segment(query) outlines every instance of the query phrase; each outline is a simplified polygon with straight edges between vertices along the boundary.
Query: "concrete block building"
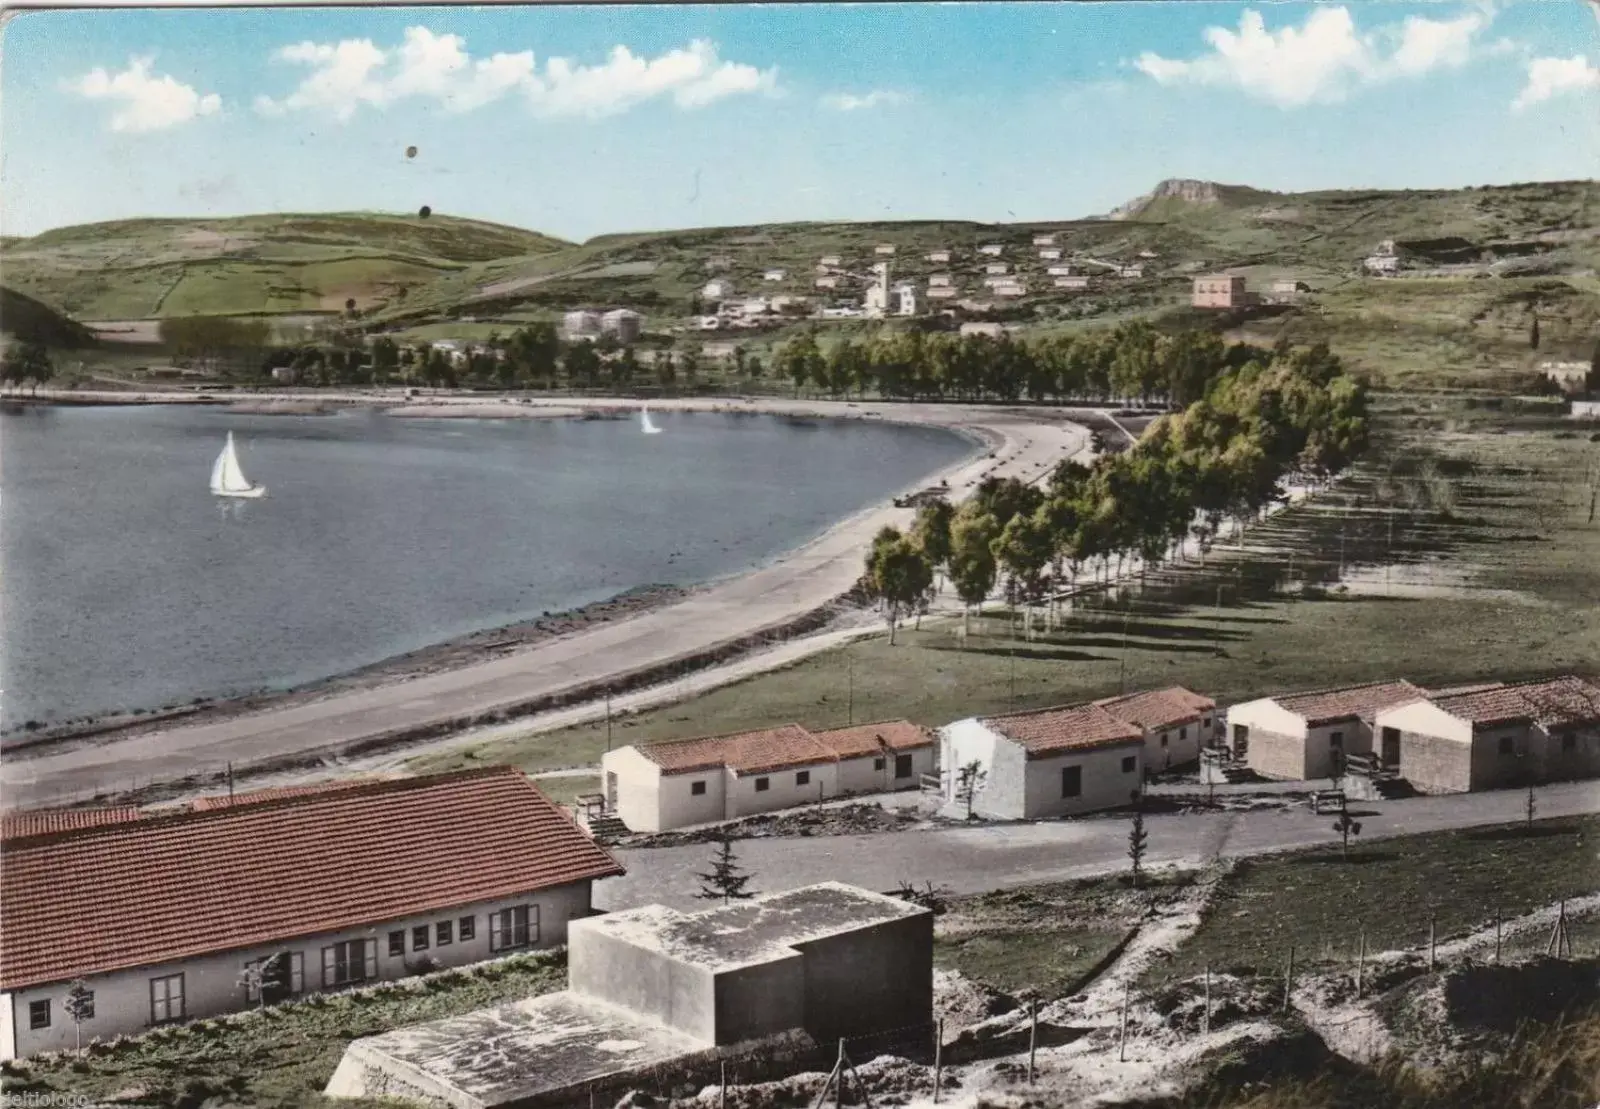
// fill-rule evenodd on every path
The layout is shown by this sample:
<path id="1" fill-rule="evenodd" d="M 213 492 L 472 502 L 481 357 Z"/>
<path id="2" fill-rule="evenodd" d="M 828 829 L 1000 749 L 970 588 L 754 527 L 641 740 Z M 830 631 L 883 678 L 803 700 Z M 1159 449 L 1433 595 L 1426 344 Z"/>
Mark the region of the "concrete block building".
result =
<path id="1" fill-rule="evenodd" d="M 941 781 L 947 804 L 965 812 L 964 768 L 975 767 L 977 776 L 972 791 L 972 814 L 996 819 L 1035 819 L 1106 810 L 1128 805 L 1143 790 L 1145 729 L 1117 718 L 1100 705 L 1091 703 L 1001 716 L 968 718 L 948 725 L 939 732 Z"/>
<path id="2" fill-rule="evenodd" d="M 216 1015 L 310 993 L 335 990 L 566 942 L 570 923 L 591 915 L 591 883 L 624 870 L 513 767 L 424 777 L 359 782 L 221 798 L 174 811 L 102 810 L 95 815 L 27 814 L 8 821 L 0 853 L 0 1057 L 12 1059 L 93 1039 L 141 1033 L 154 1026 Z M 92 993 L 92 1013 L 77 1027 L 64 1009 L 68 986 L 80 978 Z"/>
<path id="3" fill-rule="evenodd" d="M 1227 712 L 1227 744 L 1234 759 L 1266 778 L 1285 780 L 1332 778 L 1342 773 L 1347 756 L 1372 753 L 1374 719 L 1381 710 L 1421 699 L 1426 692 L 1407 681 L 1399 680 L 1260 698 L 1232 706 Z"/>
<path id="4" fill-rule="evenodd" d="M 715 1073 L 716 1060 L 768 1051 L 800 1054 L 848 1038 L 897 1034 L 926 1035 L 933 1018 L 933 915 L 923 907 L 838 883 L 823 883 L 686 914 L 659 904 L 591 918 L 569 929 L 568 990 L 355 1041 L 349 1045 L 325 1093 L 338 1097 L 396 1096 L 433 1105 L 482 1107 L 555 1105 L 601 1089 L 612 1096 L 654 1070 L 693 1073 L 696 1062 Z"/>
<path id="5" fill-rule="evenodd" d="M 1574 676 L 1555 680 L 1497 685 L 1456 692 L 1442 692 L 1380 710 L 1374 720 L 1383 761 L 1397 768 L 1400 775 L 1421 793 L 1443 793 L 1526 786 L 1534 783 L 1600 776 L 1600 687 Z"/>
<path id="6" fill-rule="evenodd" d="M 1201 748 L 1215 737 L 1217 720 L 1215 700 L 1179 686 L 1135 693 L 1095 702 L 1114 717 L 1142 730 L 1145 741 L 1144 764 L 1149 771 L 1156 772 L 1189 765 L 1198 761 Z"/>
<path id="7" fill-rule="evenodd" d="M 857 794 L 915 788 L 934 769 L 935 741 L 926 731 L 902 719 L 813 733 L 796 724 L 735 734 L 624 747 L 607 753 L 601 761 L 606 804 L 632 832 L 657 832 L 703 823 L 710 823 Z"/>
<path id="8" fill-rule="evenodd" d="M 1229 309 L 1243 306 L 1248 302 L 1245 277 L 1236 275 L 1212 275 L 1194 278 L 1191 303 L 1193 307 Z"/>

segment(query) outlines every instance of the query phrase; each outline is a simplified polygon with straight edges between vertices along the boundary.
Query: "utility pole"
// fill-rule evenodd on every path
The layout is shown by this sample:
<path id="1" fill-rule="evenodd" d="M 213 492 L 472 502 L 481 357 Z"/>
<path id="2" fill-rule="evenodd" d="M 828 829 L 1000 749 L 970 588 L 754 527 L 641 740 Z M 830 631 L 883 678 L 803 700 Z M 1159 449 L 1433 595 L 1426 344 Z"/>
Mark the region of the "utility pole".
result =
<path id="1" fill-rule="evenodd" d="M 606 746 L 607 754 L 611 750 L 613 733 L 612 729 L 611 696 L 608 688 L 605 697 Z"/>
<path id="2" fill-rule="evenodd" d="M 1014 642 L 1010 650 L 1009 661 L 1009 711 L 1015 711 L 1015 697 L 1016 693 L 1015 684 L 1015 660 L 1016 658 Z"/>
<path id="3" fill-rule="evenodd" d="M 1214 653 L 1220 655 L 1221 651 L 1220 644 L 1220 618 L 1224 585 L 1219 582 L 1217 592 L 1216 605 L 1214 613 Z"/>
<path id="4" fill-rule="evenodd" d="M 847 726 L 853 726 L 853 655 L 849 654 L 848 647 L 846 656 L 847 662 Z"/>
<path id="5" fill-rule="evenodd" d="M 1126 666 L 1128 650 L 1128 633 L 1129 611 L 1125 606 L 1124 613 L 1121 658 L 1119 668 L 1119 695 L 1125 693 Z"/>

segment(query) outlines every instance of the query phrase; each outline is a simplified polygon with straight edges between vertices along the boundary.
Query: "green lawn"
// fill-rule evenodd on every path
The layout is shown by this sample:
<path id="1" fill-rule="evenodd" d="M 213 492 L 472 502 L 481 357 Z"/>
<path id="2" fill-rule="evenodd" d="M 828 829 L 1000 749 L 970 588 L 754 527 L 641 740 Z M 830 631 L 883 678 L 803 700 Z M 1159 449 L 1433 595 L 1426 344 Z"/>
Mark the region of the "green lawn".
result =
<path id="1" fill-rule="evenodd" d="M 485 964 L 473 971 L 444 972 L 356 993 L 316 996 L 302 1002 L 152 1031 L 142 1036 L 94 1046 L 84 1055 L 64 1054 L 4 1064 L 0 1069 L 6 1095 L 68 1093 L 102 1098 L 133 1089 L 144 1091 L 139 1103 L 182 1109 L 198 1109 L 199 1105 L 244 1104 L 261 1107 L 340 1106 L 349 1109 L 376 1109 L 385 1102 L 329 1100 L 320 1096 L 350 1040 L 403 1026 L 444 1018 L 510 1000 L 565 988 L 565 960 L 559 956 L 531 955 Z"/>
<path id="2" fill-rule="evenodd" d="M 1281 975 L 1293 944 L 1299 966 L 1354 963 L 1361 929 L 1365 929 L 1369 951 L 1424 947 L 1433 913 L 1439 940 L 1492 926 L 1497 907 L 1507 918 L 1600 889 L 1596 860 L 1600 845 L 1600 817 L 1535 822 L 1531 835 L 1521 824 L 1419 835 L 1354 846 L 1348 860 L 1333 848 L 1242 861 L 1221 883 L 1199 928 L 1171 962 L 1152 968 L 1151 980 L 1190 977 L 1209 967 L 1219 972 Z M 1594 956 L 1593 929 L 1574 930 L 1575 954 Z"/>

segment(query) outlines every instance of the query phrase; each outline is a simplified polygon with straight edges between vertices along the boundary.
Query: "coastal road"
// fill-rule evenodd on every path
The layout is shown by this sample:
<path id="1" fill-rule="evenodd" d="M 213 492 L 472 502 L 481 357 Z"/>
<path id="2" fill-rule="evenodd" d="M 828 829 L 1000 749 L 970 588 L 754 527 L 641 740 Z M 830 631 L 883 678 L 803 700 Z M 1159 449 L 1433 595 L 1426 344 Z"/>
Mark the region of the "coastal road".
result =
<path id="1" fill-rule="evenodd" d="M 803 547 L 745 575 L 714 584 L 673 605 L 536 645 L 511 655 L 405 681 L 335 694 L 245 715 L 63 745 L 11 750 L 0 765 L 3 805 L 9 809 L 62 803 L 141 784 L 244 769 L 255 763 L 330 754 L 346 746 L 408 730 L 446 725 L 562 691 L 611 680 L 760 632 L 817 609 L 847 591 L 860 576 L 862 554 L 882 525 L 908 525 L 913 513 L 884 504 L 860 512 Z M 1012 476 L 1031 481 L 1042 479 L 1061 458 L 1090 453 L 1090 434 L 1058 411 L 946 405 L 763 401 L 748 410 L 946 426 L 980 437 L 993 446 L 926 482 L 948 481 L 953 499 L 962 497 L 985 476 Z M 737 400 L 715 404 L 660 402 L 656 408 L 742 407 Z M 629 401 L 596 399 L 585 403 L 598 407 L 630 407 Z M 453 401 L 469 413 L 471 400 Z"/>
<path id="2" fill-rule="evenodd" d="M 1127 866 L 1127 817 L 1105 816 L 1030 824 L 999 824 L 849 836 L 749 839 L 738 842 L 736 855 L 758 892 L 772 892 L 834 879 L 886 893 L 906 882 L 919 886 L 930 881 L 960 895 L 1038 882 L 1067 880 L 1123 871 Z M 1235 858 L 1337 843 L 1330 815 L 1313 815 L 1305 805 L 1289 809 L 1151 816 L 1145 820 L 1150 837 L 1147 865 L 1203 865 L 1222 857 Z M 1384 837 L 1515 822 L 1525 817 L 1525 792 L 1496 791 L 1382 802 L 1351 802 L 1352 812 L 1361 812 L 1362 834 L 1353 841 L 1353 850 L 1385 851 L 1373 841 Z M 595 906 L 611 911 L 659 902 L 683 910 L 705 907 L 694 895 L 713 848 L 693 846 L 616 851 L 628 874 L 596 885 Z M 1544 786 L 1537 791 L 1537 816 L 1542 819 L 1600 812 L 1600 781 Z M 1600 849 L 1596 852 L 1596 887 L 1600 889 Z"/>

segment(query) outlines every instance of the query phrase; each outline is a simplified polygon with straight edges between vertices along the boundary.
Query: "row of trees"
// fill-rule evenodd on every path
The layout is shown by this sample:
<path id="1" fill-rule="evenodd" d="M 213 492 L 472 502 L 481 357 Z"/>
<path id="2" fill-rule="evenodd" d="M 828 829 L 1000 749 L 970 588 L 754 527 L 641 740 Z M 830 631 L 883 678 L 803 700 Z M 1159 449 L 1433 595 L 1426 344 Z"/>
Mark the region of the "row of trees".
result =
<path id="1" fill-rule="evenodd" d="M 38 386 L 46 384 L 54 377 L 55 368 L 47 348 L 41 343 L 29 341 L 14 341 L 7 344 L 4 353 L 0 358 L 0 384 L 8 387 L 30 385 L 36 390 Z"/>
<path id="2" fill-rule="evenodd" d="M 1347 466 L 1368 444 L 1366 392 L 1324 348 L 1297 350 L 1281 347 L 1221 373 L 1185 411 L 1159 417 L 1127 452 L 1100 455 L 1091 468 L 1067 459 L 1058 465 L 1043 488 L 1013 479 L 986 478 L 958 509 L 940 501 L 922 506 L 909 533 L 883 528 L 867 556 L 862 586 L 882 607 L 891 632 L 909 615 L 921 615 L 935 594 L 938 575 L 946 575 L 969 612 L 999 588 L 1015 612 L 1021 606 L 1029 630 L 1036 605 L 1076 586 L 1083 570 L 1109 579 L 1113 560 L 1119 574 L 1128 558 L 1138 558 L 1141 572 L 1179 554 L 1185 539 L 1196 539 L 1203 555 L 1230 518 L 1242 527 L 1282 495 L 1279 483 L 1293 475 L 1308 483 L 1324 482 Z"/>
<path id="3" fill-rule="evenodd" d="M 1014 338 L 885 330 L 863 342 L 844 340 L 825 350 L 810 331 L 788 339 L 773 358 L 777 374 L 799 393 L 808 390 L 834 397 L 870 392 L 896 399 L 1034 401 L 1123 398 L 1162 399 L 1183 408 L 1203 397 L 1213 380 L 1252 361 L 1271 361 L 1289 356 L 1287 342 L 1270 352 L 1244 344 L 1228 344 L 1208 330 L 1187 330 L 1168 336 L 1141 319 L 1108 328 L 1023 341 Z M 1325 369 L 1334 362 L 1324 345 L 1299 355 Z"/>

